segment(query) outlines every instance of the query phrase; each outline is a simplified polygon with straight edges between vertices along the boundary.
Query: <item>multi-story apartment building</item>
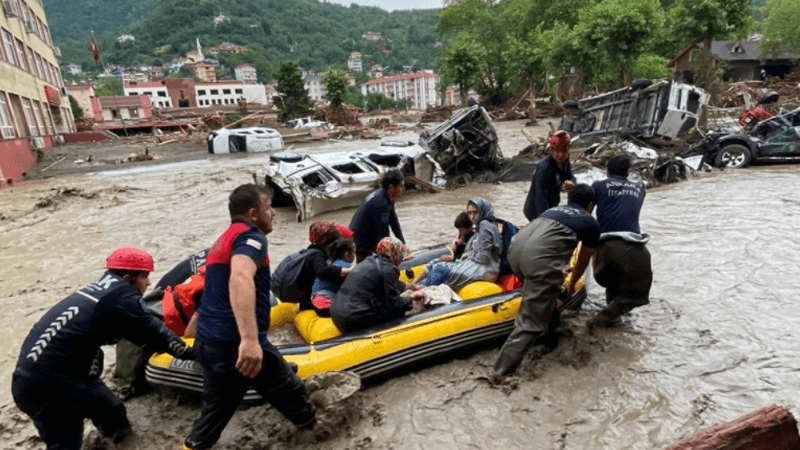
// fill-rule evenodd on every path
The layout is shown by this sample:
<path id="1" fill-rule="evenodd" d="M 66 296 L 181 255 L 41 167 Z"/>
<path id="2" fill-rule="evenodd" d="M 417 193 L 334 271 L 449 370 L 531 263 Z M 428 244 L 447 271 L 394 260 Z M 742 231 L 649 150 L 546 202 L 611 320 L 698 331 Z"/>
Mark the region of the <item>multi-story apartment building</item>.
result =
<path id="1" fill-rule="evenodd" d="M 392 100 L 407 99 L 411 104 L 411 108 L 417 110 L 425 110 L 429 105 L 433 106 L 437 104 L 437 93 L 436 89 L 440 79 L 439 75 L 436 74 L 431 71 L 424 71 L 411 74 L 379 78 L 360 84 L 361 88 L 362 94 L 366 96 L 370 93 L 377 92 Z"/>
<path id="2" fill-rule="evenodd" d="M 348 69 L 353 72 L 363 72 L 362 60 L 362 56 L 361 52 L 356 52 L 351 53 L 348 58 L 347 63 Z"/>
<path id="3" fill-rule="evenodd" d="M 303 78 L 304 83 L 304 87 L 308 92 L 308 96 L 314 103 L 324 101 L 324 97 L 327 93 L 322 76 L 309 71 Z"/>
<path id="4" fill-rule="evenodd" d="M 237 65 L 234 70 L 236 80 L 241 81 L 245 83 L 257 83 L 257 72 L 256 68 L 253 64 L 247 63 Z"/>
<path id="5" fill-rule="evenodd" d="M 66 86 L 67 93 L 76 99 L 83 112 L 83 116 L 86 118 L 92 117 L 93 113 L 91 101 L 91 98 L 95 96 L 94 90 L 94 86 L 92 82 L 72 82 Z"/>
<path id="6" fill-rule="evenodd" d="M 49 151 L 60 139 L 60 134 L 74 132 L 75 129 L 68 99 L 60 71 L 58 59 L 60 52 L 53 44 L 41 0 L 3 0 L 0 9 L 0 187 L 8 185 L 21 178 L 37 161 L 37 151 Z"/>

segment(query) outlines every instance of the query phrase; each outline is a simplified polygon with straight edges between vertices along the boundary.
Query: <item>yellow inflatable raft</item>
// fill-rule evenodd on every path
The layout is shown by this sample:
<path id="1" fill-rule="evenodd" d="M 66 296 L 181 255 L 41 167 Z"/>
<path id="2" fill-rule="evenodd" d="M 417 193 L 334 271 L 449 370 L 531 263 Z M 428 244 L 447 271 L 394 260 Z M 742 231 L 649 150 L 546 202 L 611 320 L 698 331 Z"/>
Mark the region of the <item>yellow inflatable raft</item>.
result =
<path id="1" fill-rule="evenodd" d="M 474 282 L 457 291 L 463 301 L 446 305 L 418 314 L 401 318 L 369 329 L 342 335 L 329 318 L 321 318 L 313 311 L 296 312 L 296 304 L 278 303 L 271 311 L 271 330 L 292 321 L 307 344 L 278 346 L 285 359 L 298 365 L 298 375 L 302 378 L 319 373 L 345 370 L 355 372 L 365 379 L 381 375 L 417 362 L 439 356 L 445 356 L 463 348 L 494 341 L 500 342 L 510 334 L 521 300 L 519 291 L 504 292 L 498 284 L 487 282 Z M 156 386 L 164 386 L 202 393 L 202 372 L 197 362 L 175 359 L 167 354 L 156 354 L 150 359 L 146 369 L 147 381 Z M 580 279 L 575 294 L 561 305 L 560 309 L 579 309 L 586 297 L 585 287 Z M 244 401 L 258 401 L 261 397 L 253 390 L 249 390 Z M 401 277 L 406 280 L 413 274 L 406 272 Z M 412 268 L 416 273 L 422 266 Z M 191 344 L 193 340 L 185 339 Z"/>

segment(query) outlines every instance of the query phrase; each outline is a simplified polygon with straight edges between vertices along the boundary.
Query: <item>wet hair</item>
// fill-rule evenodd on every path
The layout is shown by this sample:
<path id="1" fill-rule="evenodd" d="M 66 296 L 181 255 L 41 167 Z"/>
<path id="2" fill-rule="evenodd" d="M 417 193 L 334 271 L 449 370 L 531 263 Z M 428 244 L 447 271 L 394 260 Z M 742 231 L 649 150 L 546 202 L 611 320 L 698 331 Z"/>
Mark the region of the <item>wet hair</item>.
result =
<path id="1" fill-rule="evenodd" d="M 631 166 L 631 162 L 629 156 L 622 154 L 624 155 L 617 155 L 609 159 L 607 166 L 608 173 L 611 175 L 625 176 L 628 172 Z"/>
<path id="2" fill-rule="evenodd" d="M 356 248 L 353 239 L 339 238 L 336 239 L 328 246 L 327 251 L 328 255 L 331 260 L 342 259 L 345 253 L 350 252 L 355 252 Z"/>
<path id="3" fill-rule="evenodd" d="M 404 176 L 399 170 L 393 169 L 386 172 L 383 177 L 381 181 L 381 185 L 384 190 L 388 190 L 389 187 L 394 186 L 401 185 L 404 181 Z"/>
<path id="4" fill-rule="evenodd" d="M 261 195 L 266 195 L 270 197 L 272 193 L 270 189 L 256 184 L 246 184 L 236 187 L 229 197 L 228 209 L 231 217 L 240 216 L 244 215 L 251 208 L 259 208 L 261 205 Z"/>
<path id="5" fill-rule="evenodd" d="M 130 276 L 129 284 L 134 285 L 139 275 L 145 273 L 150 273 L 145 271 L 138 271 L 126 269 L 107 269 L 111 272 L 121 277 L 123 277 L 126 275 Z"/>
<path id="6" fill-rule="evenodd" d="M 467 212 L 462 211 L 462 212 L 458 214 L 454 222 L 454 227 L 458 229 L 471 229 L 473 225 L 472 221 L 471 221 Z"/>
<path id="7" fill-rule="evenodd" d="M 568 191 L 568 203 L 575 204 L 584 208 L 584 209 L 594 202 L 595 198 L 595 194 L 591 186 L 584 184 L 576 184 Z"/>

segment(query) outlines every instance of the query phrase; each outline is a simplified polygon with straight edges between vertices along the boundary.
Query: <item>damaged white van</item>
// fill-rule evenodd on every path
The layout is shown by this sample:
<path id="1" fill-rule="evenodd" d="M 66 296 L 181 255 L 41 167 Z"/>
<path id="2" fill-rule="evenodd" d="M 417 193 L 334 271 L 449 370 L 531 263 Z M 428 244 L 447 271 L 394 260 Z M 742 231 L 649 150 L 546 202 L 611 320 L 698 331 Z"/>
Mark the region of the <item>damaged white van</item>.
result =
<path id="1" fill-rule="evenodd" d="M 650 79 L 634 80 L 632 86 L 579 100 L 564 102 L 565 111 L 559 128 L 573 135 L 580 135 L 586 139 L 611 134 L 618 134 L 624 136 L 634 136 L 645 139 L 659 138 L 668 140 L 678 138 L 699 123 L 703 115 L 710 96 L 705 90 L 695 86 L 668 80 L 663 80 L 653 83 Z"/>

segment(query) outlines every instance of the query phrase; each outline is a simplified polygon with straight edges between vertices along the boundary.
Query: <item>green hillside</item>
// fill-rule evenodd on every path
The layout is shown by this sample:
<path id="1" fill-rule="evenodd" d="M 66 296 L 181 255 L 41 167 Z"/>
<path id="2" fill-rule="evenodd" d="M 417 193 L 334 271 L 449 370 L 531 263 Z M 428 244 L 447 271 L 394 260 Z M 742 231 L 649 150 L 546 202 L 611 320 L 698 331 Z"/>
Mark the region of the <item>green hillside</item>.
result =
<path id="1" fill-rule="evenodd" d="M 415 69 L 435 67 L 436 42 L 442 40 L 434 32 L 436 10 L 402 11 L 389 12 L 373 7 L 343 6 L 310 0 L 145 0 L 135 5 L 117 0 L 73 0 L 66 2 L 59 0 L 44 0 L 55 42 L 62 50 L 62 63 L 76 62 L 89 69 L 94 66 L 89 49 L 89 31 L 94 30 L 97 36 L 102 58 L 105 62 L 132 65 L 138 63 L 161 64 L 192 49 L 197 38 L 205 49 L 225 41 L 250 46 L 256 51 L 243 57 L 258 65 L 261 79 L 270 77 L 282 59 L 293 59 L 303 68 L 322 70 L 332 64 L 344 65 L 350 52 L 361 51 L 365 62 L 373 60 L 399 71 L 416 60 Z M 367 30 L 382 33 L 392 54 L 384 55 L 376 43 L 368 43 L 362 36 Z M 124 31 L 135 35 L 135 41 L 117 43 L 116 36 Z M 216 25 L 213 18 L 223 13 L 228 19 Z M 222 63 L 237 64 L 242 57 L 236 57 Z"/>

